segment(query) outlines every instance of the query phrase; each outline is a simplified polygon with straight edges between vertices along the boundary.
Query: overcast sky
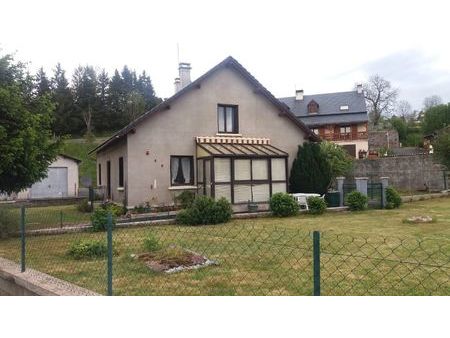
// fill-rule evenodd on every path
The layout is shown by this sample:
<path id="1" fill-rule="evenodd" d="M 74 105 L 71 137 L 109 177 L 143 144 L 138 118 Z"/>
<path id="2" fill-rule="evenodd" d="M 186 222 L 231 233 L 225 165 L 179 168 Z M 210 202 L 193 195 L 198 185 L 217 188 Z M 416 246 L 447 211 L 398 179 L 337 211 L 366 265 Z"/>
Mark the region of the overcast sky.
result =
<path id="1" fill-rule="evenodd" d="M 110 73 L 126 64 L 140 72 L 145 69 L 149 73 L 158 96 L 167 97 L 173 95 L 173 80 L 177 75 L 177 42 L 180 50 L 180 61 L 191 62 L 193 80 L 229 55 L 233 56 L 276 96 L 292 96 L 296 88 L 305 90 L 305 94 L 352 90 L 355 83 L 365 81 L 370 74 L 379 73 L 400 89 L 400 98 L 409 100 L 415 109 L 419 109 L 425 96 L 440 95 L 446 102 L 450 101 L 450 74 L 449 11 L 444 1 L 355 1 L 247 1 L 243 0 L 211 1 L 97 1 L 93 0 L 53 1 L 46 0 L 32 1 L 2 1 L 0 25 L 0 46 L 2 54 L 15 52 L 18 59 L 31 62 L 30 67 L 33 71 L 42 66 L 49 73 L 59 61 L 70 75 L 77 65 L 90 64 L 98 68 L 104 68 Z"/>

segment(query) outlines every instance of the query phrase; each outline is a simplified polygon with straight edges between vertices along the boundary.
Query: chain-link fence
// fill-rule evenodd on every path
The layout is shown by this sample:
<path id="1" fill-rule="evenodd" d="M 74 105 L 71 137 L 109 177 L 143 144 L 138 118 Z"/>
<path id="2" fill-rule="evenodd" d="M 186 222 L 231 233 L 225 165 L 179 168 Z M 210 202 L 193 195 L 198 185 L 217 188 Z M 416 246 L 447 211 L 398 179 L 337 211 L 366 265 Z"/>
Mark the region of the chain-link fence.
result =
<path id="1" fill-rule="evenodd" d="M 190 227 L 174 225 L 159 225 L 111 229 L 105 219 L 106 231 L 94 232 L 88 227 L 74 227 L 61 229 L 59 234 L 19 233 L 24 236 L 0 239 L 0 256 L 22 264 L 24 268 L 32 268 L 103 294 L 124 295 L 349 295 L 450 295 L 450 240 L 443 238 L 402 237 L 340 234 L 333 232 L 311 232 L 280 226 L 270 226 L 263 222 L 235 222 L 221 225 Z M 32 228 L 36 216 L 26 210 L 22 224 L 20 209 L 18 214 L 12 214 L 12 219 L 17 219 L 18 229 Z M 282 224 L 282 218 L 276 222 Z"/>

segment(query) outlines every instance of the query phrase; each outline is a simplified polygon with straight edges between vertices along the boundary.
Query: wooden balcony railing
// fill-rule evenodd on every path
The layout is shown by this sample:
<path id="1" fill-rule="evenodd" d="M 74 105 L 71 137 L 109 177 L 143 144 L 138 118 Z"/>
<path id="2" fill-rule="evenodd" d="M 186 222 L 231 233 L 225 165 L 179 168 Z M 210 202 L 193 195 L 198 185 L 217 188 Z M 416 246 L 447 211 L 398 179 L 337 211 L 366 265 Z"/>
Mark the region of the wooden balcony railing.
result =
<path id="1" fill-rule="evenodd" d="M 333 141 L 339 141 L 358 140 L 367 139 L 368 137 L 367 131 L 363 131 L 365 132 L 349 133 L 331 133 L 322 135 L 321 137 L 326 140 Z"/>

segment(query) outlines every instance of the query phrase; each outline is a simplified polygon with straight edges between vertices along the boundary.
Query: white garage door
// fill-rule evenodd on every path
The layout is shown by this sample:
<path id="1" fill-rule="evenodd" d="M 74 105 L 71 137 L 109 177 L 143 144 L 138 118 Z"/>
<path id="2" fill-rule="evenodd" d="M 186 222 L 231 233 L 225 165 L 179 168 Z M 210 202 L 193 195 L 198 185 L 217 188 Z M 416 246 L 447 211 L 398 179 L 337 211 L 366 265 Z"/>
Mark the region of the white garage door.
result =
<path id="1" fill-rule="evenodd" d="M 48 177 L 39 182 L 31 186 L 30 193 L 30 198 L 47 198 L 68 197 L 68 171 L 67 167 L 53 167 L 48 170 Z"/>

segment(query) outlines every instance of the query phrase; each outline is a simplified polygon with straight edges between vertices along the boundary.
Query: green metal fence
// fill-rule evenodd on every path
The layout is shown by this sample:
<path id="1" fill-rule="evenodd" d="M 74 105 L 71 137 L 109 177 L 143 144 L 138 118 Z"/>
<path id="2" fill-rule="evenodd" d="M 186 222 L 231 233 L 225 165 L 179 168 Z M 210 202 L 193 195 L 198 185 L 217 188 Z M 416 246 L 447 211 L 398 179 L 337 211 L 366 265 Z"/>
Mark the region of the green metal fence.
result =
<path id="1" fill-rule="evenodd" d="M 27 216 L 28 210 L 23 209 L 23 213 L 17 214 L 21 238 L 13 236 L 0 240 L 0 256 L 13 260 L 22 265 L 23 269 L 35 269 L 106 295 L 450 295 L 450 240 L 442 238 L 400 237 L 367 235 L 350 235 L 332 232 L 306 232 L 299 229 L 245 222 L 210 226 L 189 227 L 173 225 L 145 226 L 129 228 L 114 228 L 111 214 L 105 221 L 105 231 L 95 232 L 88 228 L 54 229 L 61 234 L 52 234 L 35 232 L 31 235 L 26 233 L 30 221 Z"/>
<path id="2" fill-rule="evenodd" d="M 371 208 L 383 208 L 383 193 L 382 184 L 380 183 L 368 183 L 367 189 L 368 205 Z"/>

